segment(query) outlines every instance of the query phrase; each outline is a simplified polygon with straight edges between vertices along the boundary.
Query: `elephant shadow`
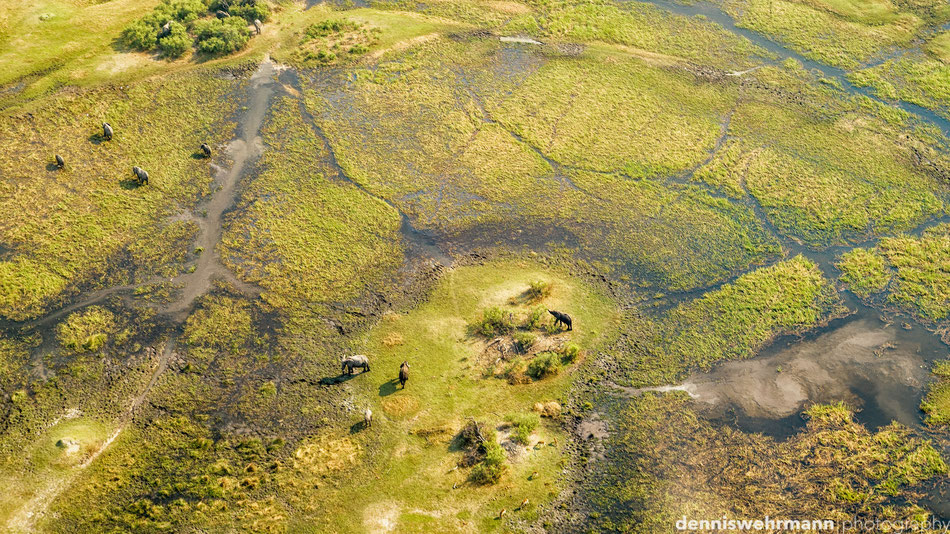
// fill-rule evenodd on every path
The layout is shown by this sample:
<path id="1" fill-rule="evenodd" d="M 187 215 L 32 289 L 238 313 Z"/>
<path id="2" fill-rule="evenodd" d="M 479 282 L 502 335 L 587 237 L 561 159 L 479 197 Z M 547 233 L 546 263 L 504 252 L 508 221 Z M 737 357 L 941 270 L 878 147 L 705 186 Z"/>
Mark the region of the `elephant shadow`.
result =
<path id="1" fill-rule="evenodd" d="M 350 434 L 356 434 L 365 430 L 371 426 L 364 420 L 351 425 L 350 430 Z"/>
<path id="2" fill-rule="evenodd" d="M 131 178 L 127 178 L 129 179 L 124 179 L 119 181 L 120 187 L 125 190 L 133 190 L 138 188 L 143 185 L 137 179 Z"/>
<path id="3" fill-rule="evenodd" d="M 101 133 L 96 133 L 89 136 L 88 139 L 92 144 L 97 145 L 101 144 L 109 140 Z"/>
<path id="4" fill-rule="evenodd" d="M 210 157 L 205 155 L 203 151 L 196 151 L 191 154 L 191 158 L 197 160 L 210 159 Z"/>
<path id="5" fill-rule="evenodd" d="M 394 393 L 399 389 L 397 389 L 398 379 L 394 378 L 380 385 L 378 391 L 380 397 L 384 397 L 390 395 Z"/>
<path id="6" fill-rule="evenodd" d="M 50 172 L 54 172 L 60 170 L 60 167 L 55 163 L 50 162 L 45 166 L 46 170 Z"/>
<path id="7" fill-rule="evenodd" d="M 359 376 L 359 374 L 344 374 L 346 373 L 338 375 L 325 377 L 319 380 L 321 385 L 333 385 L 340 384 Z"/>

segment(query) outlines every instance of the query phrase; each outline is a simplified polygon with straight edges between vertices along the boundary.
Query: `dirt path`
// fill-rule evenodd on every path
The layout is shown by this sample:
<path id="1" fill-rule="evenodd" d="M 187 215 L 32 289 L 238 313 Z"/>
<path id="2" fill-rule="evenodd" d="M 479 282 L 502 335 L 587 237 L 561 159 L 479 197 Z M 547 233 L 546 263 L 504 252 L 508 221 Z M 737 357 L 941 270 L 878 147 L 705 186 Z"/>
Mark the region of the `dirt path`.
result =
<path id="1" fill-rule="evenodd" d="M 216 181 L 219 188 L 205 208 L 207 215 L 198 219 L 200 229 L 196 244 L 203 251 L 193 272 L 179 277 L 178 281 L 184 284 L 180 298 L 161 310 L 179 321 L 187 317 L 196 298 L 208 291 L 213 276 L 217 275 L 243 286 L 221 263 L 216 248 L 222 237 L 223 213 L 234 204 L 237 194 L 237 186 L 247 167 L 260 157 L 263 147 L 259 132 L 272 98 L 279 84 L 274 78 L 277 72 L 276 66 L 268 57 L 252 76 L 250 82 L 248 108 L 240 122 L 240 135 L 227 146 L 227 151 L 234 163 L 230 169 L 217 169 Z"/>

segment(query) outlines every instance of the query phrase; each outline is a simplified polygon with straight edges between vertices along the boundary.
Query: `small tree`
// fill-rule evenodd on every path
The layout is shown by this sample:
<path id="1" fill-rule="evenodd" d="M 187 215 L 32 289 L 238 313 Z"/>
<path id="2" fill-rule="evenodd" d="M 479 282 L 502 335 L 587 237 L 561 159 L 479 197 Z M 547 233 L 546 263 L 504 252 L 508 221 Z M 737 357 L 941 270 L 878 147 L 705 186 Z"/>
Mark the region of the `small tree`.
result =
<path id="1" fill-rule="evenodd" d="M 155 46 L 158 33 L 158 29 L 144 19 L 140 19 L 131 23 L 123 30 L 121 40 L 128 46 L 135 49 L 143 51 L 151 50 Z"/>
<path id="2" fill-rule="evenodd" d="M 223 19 L 198 20 L 193 27 L 197 41 L 197 47 L 200 52 L 211 54 L 227 54 L 244 48 L 251 36 L 250 31 L 247 27 L 244 19 L 236 17 L 230 17 Z"/>
<path id="3" fill-rule="evenodd" d="M 477 484 L 494 484 L 498 482 L 506 471 L 507 467 L 505 460 L 506 456 L 504 451 L 498 443 L 493 440 L 489 441 L 487 440 L 481 444 L 481 446 L 484 456 L 483 460 L 474 467 L 470 474 L 470 479 Z"/>
<path id="4" fill-rule="evenodd" d="M 164 56 L 174 58 L 181 57 L 192 45 L 193 41 L 188 34 L 185 26 L 178 22 L 170 22 L 170 33 L 158 40 L 158 47 Z"/>
<path id="5" fill-rule="evenodd" d="M 561 367 L 561 359 L 560 355 L 550 352 L 546 352 L 540 354 L 530 362 L 526 371 L 528 375 L 537 380 L 557 375 L 560 371 Z"/>

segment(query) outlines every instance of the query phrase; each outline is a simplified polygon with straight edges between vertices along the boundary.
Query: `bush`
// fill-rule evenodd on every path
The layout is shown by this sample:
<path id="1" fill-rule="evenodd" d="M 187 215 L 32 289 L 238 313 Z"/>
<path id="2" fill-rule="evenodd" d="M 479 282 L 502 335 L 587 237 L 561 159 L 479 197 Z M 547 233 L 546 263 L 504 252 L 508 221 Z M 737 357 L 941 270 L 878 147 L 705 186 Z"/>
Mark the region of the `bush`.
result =
<path id="1" fill-rule="evenodd" d="M 533 378 L 537 380 L 556 375 L 560 372 L 561 366 L 561 358 L 557 353 L 546 352 L 540 354 L 529 363 L 526 373 Z"/>
<path id="2" fill-rule="evenodd" d="M 529 332 L 518 331 L 513 335 L 518 351 L 525 354 L 534 344 L 537 336 Z"/>
<path id="3" fill-rule="evenodd" d="M 564 346 L 558 351 L 561 356 L 561 360 L 566 366 L 572 363 L 576 360 L 580 353 L 580 349 L 577 345 L 573 343 L 569 343 Z"/>
<path id="4" fill-rule="evenodd" d="M 325 20 L 318 23 L 313 24 L 308 27 L 306 31 L 307 38 L 312 39 L 318 37 L 325 37 L 337 33 L 341 33 L 348 30 L 356 30 L 360 25 L 349 21 L 329 20 Z"/>
<path id="5" fill-rule="evenodd" d="M 509 414 L 505 419 L 513 426 L 512 439 L 515 441 L 524 445 L 528 445 L 530 435 L 537 427 L 540 421 L 538 415 L 529 413 L 523 414 Z"/>
<path id="6" fill-rule="evenodd" d="M 474 483 L 481 484 L 494 484 L 498 482 L 507 469 L 505 462 L 505 452 L 495 440 L 487 441 L 481 444 L 481 449 L 484 454 L 483 460 L 474 467 L 470 474 L 470 478 Z"/>
<path id="7" fill-rule="evenodd" d="M 122 32 L 121 40 L 128 46 L 134 49 L 145 51 L 150 50 L 155 46 L 159 29 L 142 18 L 129 24 Z"/>
<path id="8" fill-rule="evenodd" d="M 109 337 L 116 329 L 116 317 L 108 310 L 98 306 L 91 306 L 84 311 L 71 313 L 66 320 L 57 326 L 57 336 L 59 341 L 64 348 L 77 352 L 92 352 L 100 350 L 108 341 Z"/>
<path id="9" fill-rule="evenodd" d="M 163 0 L 163 2 L 157 6 L 151 14 L 144 18 L 153 22 L 158 29 L 170 20 L 187 24 L 195 21 L 208 12 L 208 5 L 202 0 Z"/>
<path id="10" fill-rule="evenodd" d="M 515 327 L 512 314 L 497 307 L 492 307 L 483 311 L 482 318 L 476 322 L 474 326 L 476 331 L 487 337 L 491 337 L 497 335 L 507 334 L 513 331 Z"/>
<path id="11" fill-rule="evenodd" d="M 552 287 L 550 283 L 542 281 L 530 281 L 529 287 L 525 294 L 529 301 L 534 303 L 539 302 L 550 295 Z"/>
<path id="12" fill-rule="evenodd" d="M 269 6 L 264 2 L 255 2 L 248 4 L 235 5 L 231 7 L 230 12 L 232 16 L 244 18 L 248 23 L 252 23 L 256 19 L 266 23 L 271 13 Z"/>
<path id="13" fill-rule="evenodd" d="M 515 385 L 520 384 L 525 384 L 530 382 L 530 378 L 526 374 L 527 366 L 522 358 L 518 357 L 510 361 L 502 374 L 507 380 L 509 384 Z"/>
<path id="14" fill-rule="evenodd" d="M 208 54 L 227 54 L 244 48 L 252 35 L 243 18 L 229 17 L 224 19 L 216 19 L 202 20 L 195 23 L 193 27 L 197 41 L 197 47 L 200 52 Z"/>
<path id="15" fill-rule="evenodd" d="M 158 37 L 162 27 L 168 22 L 172 22 L 172 32 L 163 41 L 174 35 L 175 37 L 163 45 L 162 50 L 165 55 L 175 57 L 179 56 L 185 51 L 180 49 L 184 40 L 182 36 L 187 34 L 186 25 L 195 21 L 207 12 L 207 6 L 203 0 L 164 0 L 152 12 L 128 25 L 122 32 L 122 41 L 130 47 L 144 51 L 150 50 L 159 45 Z"/>
<path id="16" fill-rule="evenodd" d="M 178 22 L 171 22 L 170 34 L 158 40 L 158 47 L 164 56 L 175 58 L 179 57 L 192 47 L 193 42 L 192 38 L 188 35 L 186 27 L 182 24 Z"/>
<path id="17" fill-rule="evenodd" d="M 541 329 L 543 326 L 543 320 L 547 314 L 546 308 L 542 306 L 538 306 L 531 311 L 525 321 L 524 327 L 530 329 Z"/>

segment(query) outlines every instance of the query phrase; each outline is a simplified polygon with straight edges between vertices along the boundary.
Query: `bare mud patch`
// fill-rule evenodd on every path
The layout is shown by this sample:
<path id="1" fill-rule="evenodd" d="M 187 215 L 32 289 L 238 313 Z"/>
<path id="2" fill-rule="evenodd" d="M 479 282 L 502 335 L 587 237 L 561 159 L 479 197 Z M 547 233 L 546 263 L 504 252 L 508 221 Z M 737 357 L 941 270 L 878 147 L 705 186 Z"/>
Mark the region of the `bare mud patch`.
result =
<path id="1" fill-rule="evenodd" d="M 773 347 L 762 356 L 750 360 L 725 362 L 709 373 L 695 373 L 681 384 L 649 388 L 622 388 L 626 393 L 637 395 L 645 391 L 685 391 L 713 417 L 751 420 L 776 420 L 793 417 L 809 404 L 843 401 L 859 410 L 858 419 L 872 426 L 882 426 L 894 421 L 913 427 L 921 425 L 919 405 L 924 387 L 930 379 L 929 369 L 933 360 L 946 356 L 947 348 L 922 328 L 908 330 L 866 314 L 807 339 Z"/>

